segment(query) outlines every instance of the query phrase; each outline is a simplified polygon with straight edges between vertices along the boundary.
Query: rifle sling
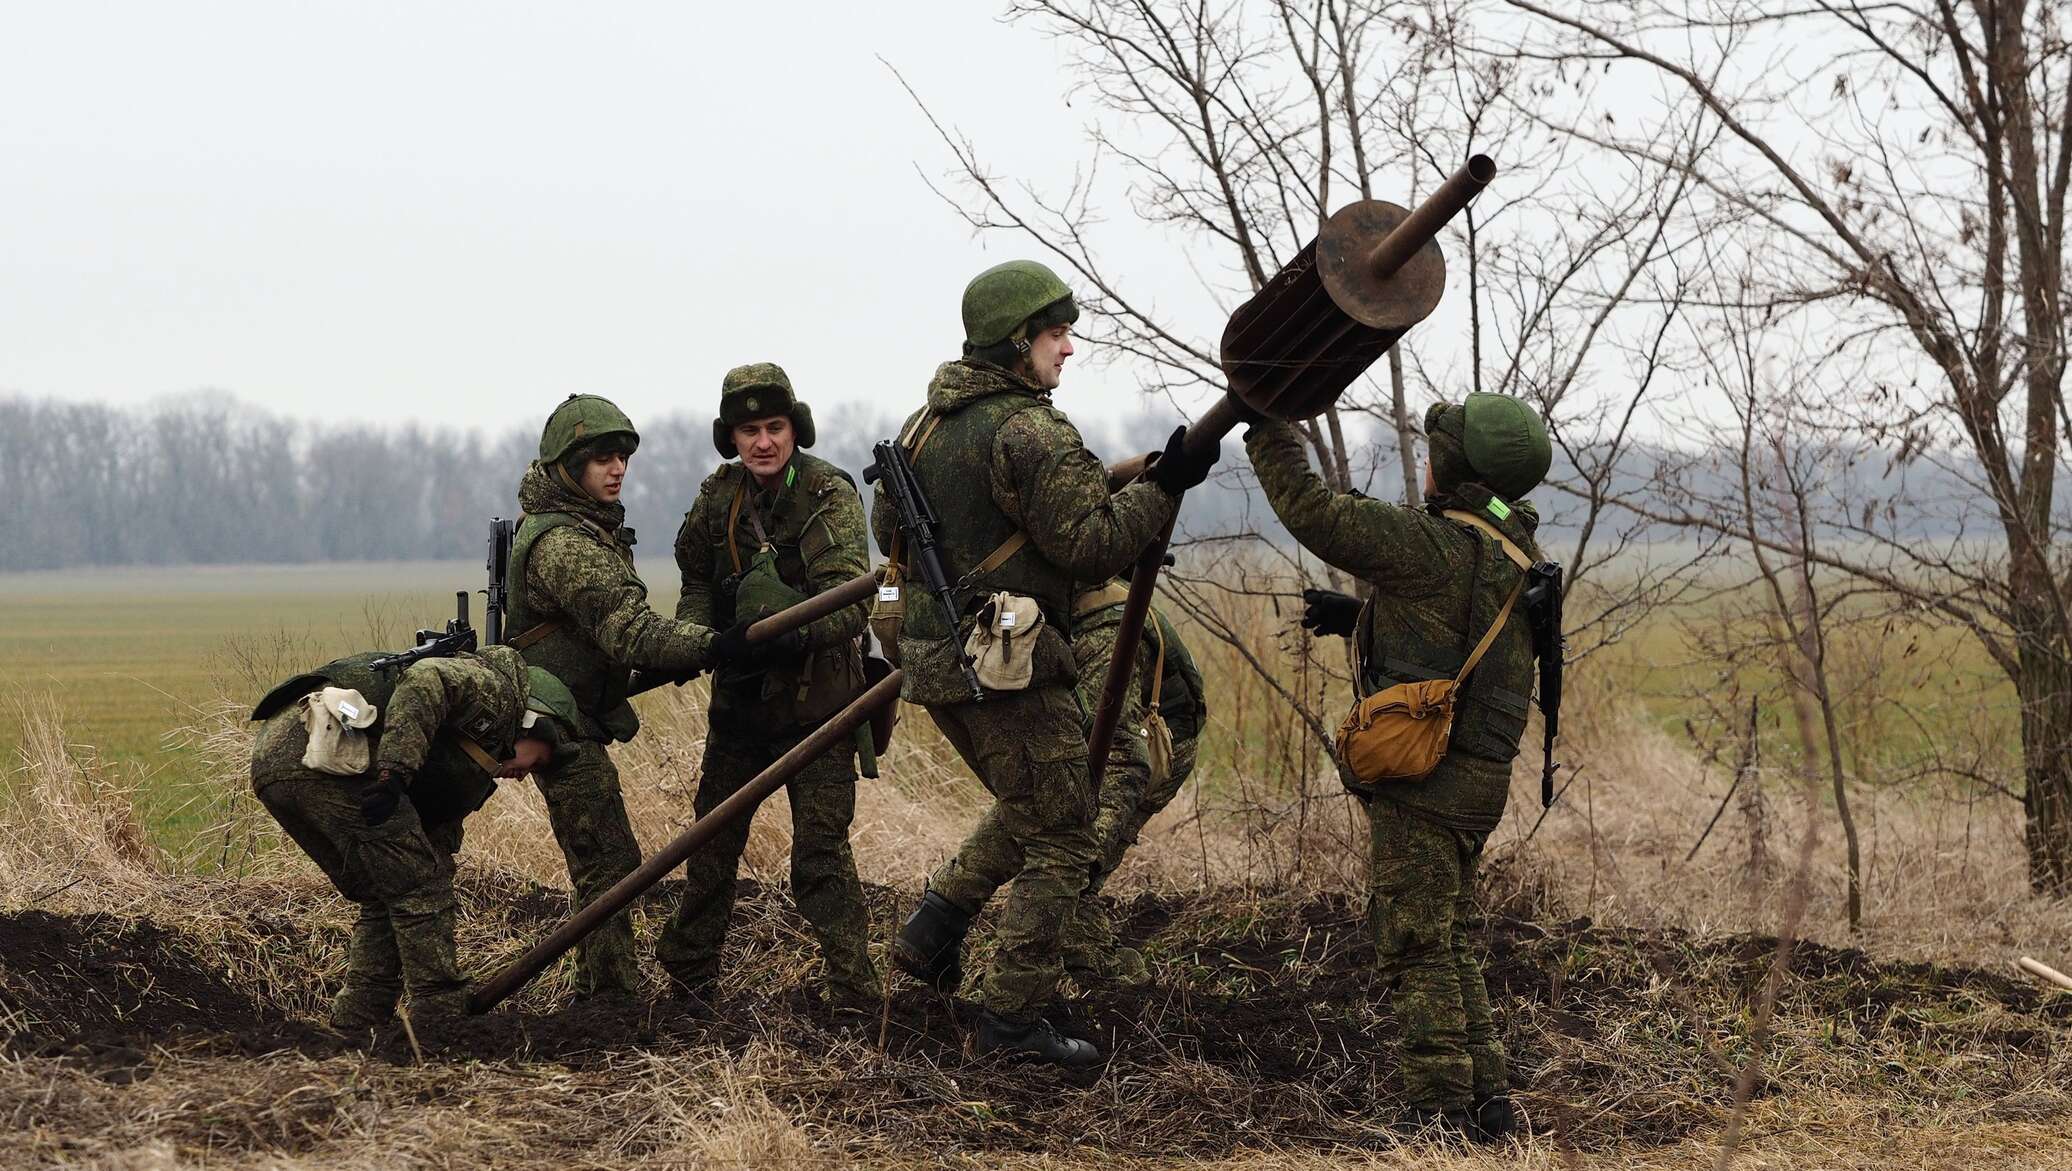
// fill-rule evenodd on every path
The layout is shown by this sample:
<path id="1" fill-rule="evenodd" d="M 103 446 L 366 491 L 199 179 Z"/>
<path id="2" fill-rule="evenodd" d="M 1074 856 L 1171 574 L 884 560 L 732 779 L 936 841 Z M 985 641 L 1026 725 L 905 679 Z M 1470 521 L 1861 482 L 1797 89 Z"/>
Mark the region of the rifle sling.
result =
<path id="1" fill-rule="evenodd" d="M 464 752 L 479 766 L 483 768 L 493 779 L 503 766 L 477 742 L 468 736 L 456 734 L 456 738 Z"/>
<path id="2" fill-rule="evenodd" d="M 506 640 L 505 644 L 522 653 L 559 629 L 561 624 L 559 620 L 549 620 L 537 624 L 522 632 Z"/>

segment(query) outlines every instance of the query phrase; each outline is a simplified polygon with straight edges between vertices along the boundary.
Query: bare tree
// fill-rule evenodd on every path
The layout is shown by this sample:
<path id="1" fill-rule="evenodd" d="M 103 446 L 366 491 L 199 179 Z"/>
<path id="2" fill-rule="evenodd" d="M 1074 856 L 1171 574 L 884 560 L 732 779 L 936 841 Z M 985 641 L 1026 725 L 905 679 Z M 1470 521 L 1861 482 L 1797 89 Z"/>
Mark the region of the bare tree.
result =
<path id="1" fill-rule="evenodd" d="M 1859 382 L 1802 388 L 1822 427 L 1880 447 L 1902 473 L 1922 464 L 1967 484 L 1969 499 L 1948 502 L 1942 531 L 1994 541 L 1926 540 L 1912 500 L 1886 512 L 1854 506 L 1820 515 L 1817 526 L 1840 538 L 1816 549 L 1781 537 L 1777 549 L 1960 623 L 2012 682 L 2019 697 L 2028 855 L 2035 888 L 2072 893 L 2072 624 L 2056 481 L 2066 470 L 2064 215 L 2072 168 L 2072 74 L 2063 6 L 2011 0 L 1768 3 L 1757 0 L 1684 0 L 1638 7 L 1505 1 L 1538 21 L 1499 48 L 1510 60 L 1542 62 L 1570 99 L 1539 114 L 1565 138 L 1687 176 L 1704 195 L 1689 211 L 1715 247 L 1740 252 L 1747 281 L 1706 293 L 1714 309 L 1758 308 L 1762 329 L 1815 333 L 1832 352 L 1852 355 Z M 1663 92 L 1666 110 L 1701 111 L 1725 128 L 1719 144 L 1694 159 L 1666 156 L 1638 118 L 1615 119 L 1612 86 L 1622 94 Z M 1718 518 L 1662 514 L 1700 529 L 1722 529 Z"/>

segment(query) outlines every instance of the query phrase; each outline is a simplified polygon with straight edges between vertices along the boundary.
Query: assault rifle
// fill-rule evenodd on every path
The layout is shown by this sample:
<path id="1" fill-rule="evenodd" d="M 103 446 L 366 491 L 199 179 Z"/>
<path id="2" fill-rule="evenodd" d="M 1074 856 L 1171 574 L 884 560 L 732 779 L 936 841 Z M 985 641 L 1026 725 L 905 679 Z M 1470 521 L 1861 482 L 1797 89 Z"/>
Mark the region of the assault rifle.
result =
<path id="1" fill-rule="evenodd" d="M 909 560 L 919 568 L 925 585 L 939 600 L 951 629 L 952 643 L 961 609 L 940 557 L 937 536 L 939 521 L 920 486 L 905 448 L 896 440 L 884 440 L 873 445 L 874 463 L 864 471 L 865 483 L 882 483 L 896 512 L 898 527 L 909 549 Z M 959 663 L 974 701 L 985 698 L 973 660 L 961 643 L 956 643 Z"/>
<path id="2" fill-rule="evenodd" d="M 409 650 L 371 660 L 367 666 L 378 670 L 401 669 L 426 658 L 445 657 L 476 650 L 477 634 L 470 624 L 468 590 L 456 591 L 457 616 L 448 622 L 443 630 L 419 629 L 415 635 L 415 645 Z"/>
<path id="3" fill-rule="evenodd" d="M 1544 755 L 1541 789 L 1543 808 L 1550 807 L 1555 797 L 1553 779 L 1558 765 L 1553 756 L 1553 747 L 1557 736 L 1566 638 L 1562 632 L 1563 610 L 1563 568 L 1557 563 L 1542 560 L 1529 570 L 1524 598 L 1539 670 L 1539 705 L 1543 713 Z"/>
<path id="4" fill-rule="evenodd" d="M 485 630 L 487 644 L 494 645 L 504 642 L 504 625 L 508 604 L 508 569 L 517 522 L 500 518 L 492 518 L 488 542 Z"/>

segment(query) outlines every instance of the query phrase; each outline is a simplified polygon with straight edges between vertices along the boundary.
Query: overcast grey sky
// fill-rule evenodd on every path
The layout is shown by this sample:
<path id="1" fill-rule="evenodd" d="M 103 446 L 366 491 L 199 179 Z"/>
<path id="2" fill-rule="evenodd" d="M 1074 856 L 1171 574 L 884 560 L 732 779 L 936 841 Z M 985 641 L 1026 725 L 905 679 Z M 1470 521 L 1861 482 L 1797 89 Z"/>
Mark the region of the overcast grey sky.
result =
<path id="1" fill-rule="evenodd" d="M 1002 25 L 986 0 L 856 4 L 166 3 L 5 3 L 0 15 L 0 391 L 123 404 L 211 387 L 294 414 L 496 424 L 537 418 L 566 392 L 614 396 L 636 417 L 710 403 L 728 365 L 779 360 L 814 402 L 872 398 L 903 409 L 958 340 L 957 294 L 974 271 L 1029 250 L 1005 239 L 976 239 L 916 174 L 941 175 L 950 156 L 878 56 L 896 65 L 934 108 L 979 142 L 1000 173 L 1062 180 L 1086 151 L 1057 50 L 1035 30 Z M 1073 411 L 1135 407 L 1134 382 L 1124 370 L 1094 370 L 1066 388 Z"/>

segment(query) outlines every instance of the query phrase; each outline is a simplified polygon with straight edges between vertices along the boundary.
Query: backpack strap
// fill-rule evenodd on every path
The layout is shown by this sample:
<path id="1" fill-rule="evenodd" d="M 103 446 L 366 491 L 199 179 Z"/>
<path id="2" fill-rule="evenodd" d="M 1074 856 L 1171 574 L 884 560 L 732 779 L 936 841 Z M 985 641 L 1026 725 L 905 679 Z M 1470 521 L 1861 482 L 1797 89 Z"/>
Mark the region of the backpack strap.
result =
<path id="1" fill-rule="evenodd" d="M 506 639 L 504 644 L 521 653 L 542 640 L 560 628 L 561 623 L 558 619 L 541 622 L 514 636 Z"/>
<path id="2" fill-rule="evenodd" d="M 465 735 L 455 733 L 455 738 L 464 752 L 493 779 L 502 766 L 500 762 L 475 740 Z"/>
<path id="3" fill-rule="evenodd" d="M 1506 623 L 1525 586 L 1526 578 L 1521 576 L 1489 628 L 1455 677 L 1455 686 L 1459 686 L 1493 644 Z M 1498 541 L 1507 556 L 1520 570 L 1529 571 L 1533 563 L 1517 545 L 1493 525 L 1476 514 L 1464 510 L 1450 509 L 1440 515 L 1479 530 Z"/>
<path id="4" fill-rule="evenodd" d="M 1496 638 L 1506 624 L 1513 609 L 1524 588 L 1525 578 L 1521 576 L 1491 625 L 1455 677 L 1454 684 L 1457 689 L 1493 644 Z"/>
<path id="5" fill-rule="evenodd" d="M 925 408 L 908 428 L 900 441 L 907 450 L 909 458 L 918 454 L 932 436 L 940 421 L 940 416 L 934 414 L 931 408 Z M 885 579 L 887 585 L 896 582 L 903 574 L 903 531 L 895 525 L 888 557 L 888 567 Z"/>
<path id="6" fill-rule="evenodd" d="M 1463 510 L 1449 509 L 1441 513 L 1444 517 L 1477 529 L 1494 539 L 1500 544 L 1508 558 L 1521 570 L 1531 570 L 1533 562 L 1514 542 L 1489 522 L 1477 514 Z"/>
<path id="7" fill-rule="evenodd" d="M 1072 610 L 1075 620 L 1097 610 L 1126 602 L 1128 594 L 1128 587 L 1118 582 L 1111 582 L 1103 586 L 1082 592 L 1075 597 Z"/>
<path id="8" fill-rule="evenodd" d="M 737 540 L 738 520 L 746 499 L 747 488 L 745 480 L 737 483 L 735 492 L 728 511 L 726 534 L 727 547 L 731 563 L 736 574 L 743 572 L 743 567 L 739 552 Z"/>

